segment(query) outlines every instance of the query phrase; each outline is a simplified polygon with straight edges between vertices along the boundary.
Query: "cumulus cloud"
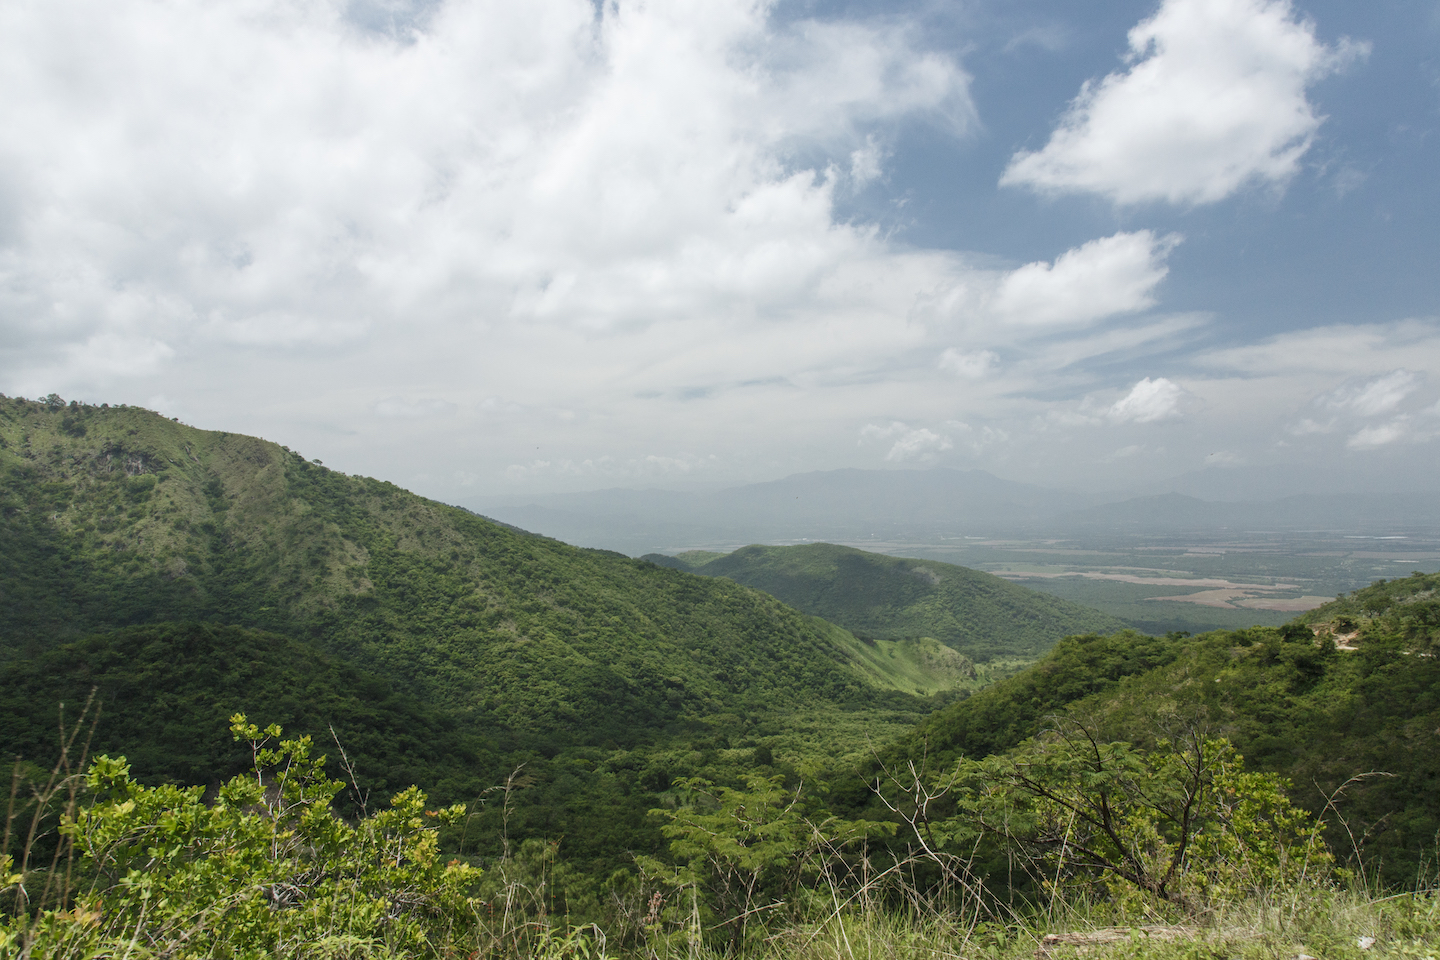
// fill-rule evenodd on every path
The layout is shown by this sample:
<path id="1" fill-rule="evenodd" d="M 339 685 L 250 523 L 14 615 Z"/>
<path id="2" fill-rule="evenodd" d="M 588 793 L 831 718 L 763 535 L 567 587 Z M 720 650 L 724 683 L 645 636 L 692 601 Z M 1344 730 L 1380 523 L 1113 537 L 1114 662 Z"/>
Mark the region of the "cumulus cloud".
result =
<path id="1" fill-rule="evenodd" d="M 1305 445 L 1314 450 L 1365 452 L 1425 444 L 1437 438 L 1436 425 L 1427 413 L 1437 401 L 1433 384 L 1440 375 L 1440 322 L 1414 319 L 1392 323 L 1341 325 L 1286 332 L 1259 342 L 1209 351 L 1197 357 L 1198 367 L 1209 369 L 1211 376 L 1191 379 L 1186 386 L 1202 395 L 1209 408 L 1246 415 L 1259 432 L 1270 431 L 1273 443 Z"/>
<path id="2" fill-rule="evenodd" d="M 11 344 L 36 351 L 103 332 L 207 350 L 214 341 L 273 351 L 303 346 L 333 353 L 458 323 L 541 322 L 604 329 L 752 302 L 779 311 L 810 294 L 835 267 L 879 251 L 862 228 L 835 226 L 825 162 L 838 161 L 859 181 L 881 176 L 886 148 L 873 129 L 899 116 L 924 116 L 960 135 L 974 122 L 967 75 L 951 57 L 917 49 L 905 30 L 885 24 L 800 22 L 783 28 L 769 21 L 766 5 L 742 2 L 607 5 L 601 16 L 587 0 L 540 0 L 523 8 L 487 0 L 433 4 L 424 18 L 405 18 L 396 37 L 358 30 L 342 0 L 300 4 L 61 0 L 47 5 L 7 5 L 0 15 L 0 59 L 7 94 L 0 109 L 8 140 L 0 180 L 24 187 L 12 200 L 18 238 L 0 267 L 0 321 Z M 110 307 L 115 298 L 174 303 L 136 331 Z M 787 158 L 819 153 L 817 168 L 796 170 Z"/>
<path id="3" fill-rule="evenodd" d="M 1430 431 L 1419 428 L 1411 414 L 1398 412 L 1403 402 L 1420 388 L 1422 379 L 1410 370 L 1398 369 L 1380 376 L 1354 380 L 1324 393 L 1314 399 L 1311 406 L 1330 412 L 1328 419 L 1303 418 L 1289 428 L 1289 432 L 1297 436 L 1345 431 L 1350 433 L 1346 441 L 1346 447 L 1356 450 L 1369 450 L 1390 445 L 1402 440 L 1421 441 L 1431 438 Z M 1385 423 L 1372 422 L 1379 417 L 1386 417 Z"/>
<path id="4" fill-rule="evenodd" d="M 1145 310 L 1155 304 L 1154 290 L 1169 270 L 1163 262 L 1170 251 L 1182 240 L 1177 234 L 1157 238 L 1149 229 L 1090 241 L 1061 255 L 1053 263 L 1037 262 L 1027 264 L 1007 274 L 1000 283 L 993 302 L 993 311 L 1002 321 L 1023 326 L 1083 325 L 1108 316 Z"/>
<path id="5" fill-rule="evenodd" d="M 855 186 L 863 186 L 880 177 L 883 171 L 884 153 L 878 142 L 870 136 L 864 146 L 853 151 L 850 156 L 850 176 Z"/>
<path id="6" fill-rule="evenodd" d="M 1093 192 L 1122 205 L 1156 201 L 1193 205 L 1217 202 L 1252 182 L 1282 184 L 1295 174 L 1322 121 L 1305 94 L 1309 85 L 1369 50 L 1365 45 L 1343 41 L 1333 48 L 1317 41 L 1312 23 L 1298 18 L 1289 0 L 1165 0 L 1158 12 L 1129 31 L 1129 67 L 1095 82 L 1087 81 L 1047 143 L 1038 151 L 1016 153 L 1002 177 L 1001 184 L 1028 186 L 1043 192 Z"/>
<path id="7" fill-rule="evenodd" d="M 1166 378 L 1161 377 L 1153 379 L 1146 377 L 1134 385 L 1128 394 L 1112 405 L 1107 412 L 1108 418 L 1120 422 L 1151 423 L 1178 415 L 1181 401 L 1185 391 L 1178 385 Z"/>
<path id="8" fill-rule="evenodd" d="M 913 428 L 904 423 L 897 421 L 883 427 L 872 424 L 861 429 L 862 442 L 867 439 L 895 440 L 885 457 L 885 461 L 896 462 L 929 458 L 937 453 L 952 449 L 954 444 L 949 437 L 926 428 Z"/>

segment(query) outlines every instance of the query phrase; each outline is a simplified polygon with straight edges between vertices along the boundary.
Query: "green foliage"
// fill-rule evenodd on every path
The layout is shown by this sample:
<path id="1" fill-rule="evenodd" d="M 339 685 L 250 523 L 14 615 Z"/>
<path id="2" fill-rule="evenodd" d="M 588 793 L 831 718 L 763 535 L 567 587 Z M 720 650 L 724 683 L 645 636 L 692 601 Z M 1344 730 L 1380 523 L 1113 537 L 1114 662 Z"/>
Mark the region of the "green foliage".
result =
<path id="1" fill-rule="evenodd" d="M 1139 675 L 1176 659 L 1184 641 L 1176 635 L 1154 638 L 1128 630 L 1107 636 L 1091 634 L 1064 637 L 1042 660 L 1020 674 L 1003 680 L 969 699 L 940 710 L 924 721 L 900 747 L 911 757 L 926 757 L 944 764 L 960 756 L 981 757 L 1006 751 L 1039 732 L 1046 718 L 1073 702 L 1115 689 L 1124 678 Z"/>
<path id="2" fill-rule="evenodd" d="M 557 845 L 532 840 L 485 871 L 441 852 L 441 824 L 460 825 L 464 807 L 429 812 L 419 790 L 404 789 L 380 813 L 345 820 L 331 806 L 342 785 L 329 777 L 306 737 L 284 740 L 275 725 L 263 730 L 236 715 L 231 733 L 253 759 L 250 771 L 212 790 L 137 784 L 123 759 L 98 758 L 89 768 L 87 797 L 63 828 L 82 858 L 60 903 L 13 910 L 0 919 L 0 956 L 342 957 L 597 958 L 619 954 L 661 960 L 721 955 L 836 960 L 857 956 L 1029 958 L 1044 933 L 1062 931 L 1089 956 L 1176 959 L 1204 956 L 1259 957 L 1310 951 L 1323 956 L 1427 957 L 1440 934 L 1440 909 L 1431 895 L 1371 899 L 1331 887 L 1298 885 L 1303 846 L 1314 848 L 1314 830 L 1284 801 L 1277 778 L 1246 773 L 1223 740 L 1168 741 L 1149 751 L 1083 736 L 1040 738 L 981 776 L 974 763 L 960 765 L 969 817 L 936 822 L 930 835 L 955 841 L 1007 804 L 1010 837 L 1067 821 L 1066 860 L 1044 864 L 1062 898 L 1072 890 L 1086 831 L 1073 824 L 1107 808 L 1135 859 L 1162 866 L 1173 859 L 1176 803 L 1203 781 L 1179 886 L 1210 909 L 1186 927 L 1133 927 L 1136 903 L 1067 899 L 1063 913 L 992 912 L 984 923 L 907 883 L 919 866 L 904 860 L 871 874 L 876 854 L 862 845 L 889 832 L 888 827 L 837 821 L 788 775 L 750 775 L 728 787 L 697 779 L 676 783 L 676 804 L 661 811 L 677 865 L 646 861 L 647 879 L 615 875 L 601 885 L 572 873 L 556 855 Z M 0 857 L 0 895 L 32 880 Z M 593 923 L 557 915 L 589 910 Z M 1373 955 L 1355 944 L 1360 936 L 1373 938 Z M 904 898 L 886 900 L 887 884 Z"/>
<path id="3" fill-rule="evenodd" d="M 847 845 L 866 838 L 895 833 L 893 824 L 838 821 L 805 797 L 803 786 L 786 787 L 784 775 L 745 775 L 743 788 L 719 786 L 699 777 L 677 782 L 676 793 L 685 800 L 677 808 L 650 811 L 667 821 L 662 828 L 678 866 L 673 869 L 654 859 L 643 860 L 641 867 L 679 893 L 690 891 L 694 918 L 685 933 L 698 938 L 700 926 L 723 933 L 732 948 L 748 941 L 751 932 L 770 930 L 769 914 L 793 906 L 791 901 L 807 876 L 813 877 L 825 869 L 818 861 L 835 857 Z M 670 914 L 684 921 L 686 902 L 682 895 Z"/>
<path id="4" fill-rule="evenodd" d="M 161 621 L 217 621 L 308 640 L 435 706 L 456 710 L 511 749 L 635 743 L 723 711 L 763 715 L 826 704 L 868 707 L 886 703 L 896 689 L 886 675 L 853 656 L 855 640 L 744 587 L 517 532 L 464 511 L 425 500 L 385 483 L 336 473 L 254 437 L 197 431 L 135 408 L 62 408 L 88 431 L 79 437 L 61 430 L 62 415 L 44 405 L 0 400 L 0 498 L 5 503 L 0 549 L 0 657 L 24 655 L 94 631 Z"/>
<path id="5" fill-rule="evenodd" d="M 1289 804 L 1283 780 L 1273 774 L 1245 772 L 1242 759 L 1229 742 L 1187 730 L 1174 740 L 1162 739 L 1149 751 L 1125 742 L 1105 742 L 1078 723 L 1064 723 L 1010 753 L 981 760 L 962 760 L 954 776 L 959 797 L 956 833 L 973 836 L 978 829 L 1003 838 L 1023 850 L 1036 877 L 1054 893 L 1068 896 L 1067 885 L 1098 880 L 1118 903 L 1134 902 L 1144 912 L 1162 901 L 1193 911 L 1326 879 L 1331 859 L 1307 813 Z"/>
<path id="6" fill-rule="evenodd" d="M 1341 618 L 1348 618 L 1353 625 L 1356 621 L 1392 614 L 1397 617 L 1429 615 L 1420 611 L 1432 608 L 1440 588 L 1440 573 L 1427 574 L 1416 571 L 1407 577 L 1390 580 L 1379 580 L 1368 586 L 1307 612 L 1296 618 L 1296 622 L 1313 625 L 1333 623 Z"/>
<path id="7" fill-rule="evenodd" d="M 1338 650 L 1330 633 L 1317 636 L 1309 625 L 1215 632 L 1197 637 L 1148 638 L 1137 635 L 1068 638 L 1037 665 L 929 718 L 903 745 L 880 755 L 890 765 L 908 757 L 942 769 L 961 756 L 977 759 L 1006 751 L 1041 732 L 1056 714 L 1084 722 L 1100 739 L 1153 748 L 1163 726 L 1184 723 L 1225 734 L 1255 771 L 1278 774 L 1293 785 L 1293 801 L 1324 822 L 1331 851 L 1350 868 L 1386 883 L 1412 883 L 1435 855 L 1435 838 L 1440 830 L 1440 745 L 1433 733 L 1440 725 L 1440 660 L 1427 654 L 1422 614 L 1429 602 L 1417 591 L 1411 600 L 1386 605 L 1383 613 L 1363 620 L 1352 650 Z M 867 800 L 851 791 L 855 804 Z"/>
<path id="8" fill-rule="evenodd" d="M 86 731 L 92 751 L 128 756 L 140 782 L 213 782 L 250 767 L 251 760 L 213 720 L 238 712 L 259 713 L 320 742 L 343 747 L 364 790 L 383 796 L 419 781 L 447 799 L 469 798 L 488 785 L 501 766 L 498 756 L 477 737 L 463 733 L 452 714 L 420 703 L 377 675 L 354 668 L 304 642 L 264 632 L 204 623 L 161 623 L 93 635 L 28 658 L 0 665 L 0 726 L 6 751 L 39 761 L 54 751 L 57 704 L 69 704 L 71 713 L 93 695 L 101 708 L 93 728 Z M 340 805 L 347 810 L 360 804 L 352 789 L 347 790 Z"/>
<path id="9" fill-rule="evenodd" d="M 722 556 L 697 551 L 666 559 L 655 554 L 646 559 L 676 563 L 708 576 L 724 577 L 765 591 L 800 610 L 842 626 L 859 636 L 878 640 L 932 637 L 980 663 L 999 657 L 1038 657 L 1067 634 L 1122 630 L 1127 623 L 1093 609 L 1042 594 L 979 571 L 936 561 L 899 558 L 824 543 L 785 547 L 749 546 Z"/>
<path id="10" fill-rule="evenodd" d="M 231 727 L 235 739 L 249 745 L 254 768 L 222 785 L 211 802 L 202 802 L 203 787 L 147 787 L 132 781 L 125 759 L 96 758 L 88 775 L 94 801 L 62 828 L 73 840 L 91 882 L 75 893 L 71 907 L 15 916 L 0 929 L 0 943 L 36 956 L 163 955 L 179 958 L 437 954 L 464 934 L 473 917 L 469 896 L 478 872 L 462 862 L 445 863 L 439 852 L 438 827 L 464 817 L 464 805 L 427 812 L 424 794 L 413 787 L 396 795 L 388 808 L 351 825 L 335 815 L 329 804 L 343 784 L 326 777 L 323 758 L 312 758 L 309 738 L 282 740 L 279 726 L 260 729 L 236 714 Z"/>
<path id="11" fill-rule="evenodd" d="M 763 920 L 757 913 L 783 904 L 783 893 L 793 886 L 800 856 L 809 844 L 812 833 L 800 810 L 801 790 L 786 790 L 783 776 L 748 775 L 744 789 L 720 787 L 697 777 L 677 782 L 677 792 L 688 800 L 677 809 L 651 811 L 669 820 L 661 830 L 670 841 L 670 851 L 682 866 L 666 878 L 677 889 L 693 887 L 705 896 L 705 918 L 727 928 L 731 942 L 742 942 L 753 920 L 763 929 Z M 648 862 L 651 872 L 667 872 L 659 861 Z"/>

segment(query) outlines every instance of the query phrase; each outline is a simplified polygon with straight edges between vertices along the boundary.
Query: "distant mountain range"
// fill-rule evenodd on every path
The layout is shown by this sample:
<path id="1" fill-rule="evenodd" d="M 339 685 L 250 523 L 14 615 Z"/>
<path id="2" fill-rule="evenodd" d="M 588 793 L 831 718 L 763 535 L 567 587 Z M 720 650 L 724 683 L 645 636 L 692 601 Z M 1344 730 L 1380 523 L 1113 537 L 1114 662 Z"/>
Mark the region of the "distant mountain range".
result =
<path id="1" fill-rule="evenodd" d="M 780 480 L 703 493 L 618 489 L 582 493 L 488 499 L 472 505 L 481 513 L 527 529 L 541 530 L 568 542 L 641 553 L 701 544 L 744 544 L 760 540 L 808 539 L 826 541 L 941 533 L 960 534 L 1032 528 L 1054 514 L 1094 504 L 1093 499 L 999 479 L 988 472 L 947 470 L 877 471 L 846 469 L 793 475 Z"/>
<path id="2" fill-rule="evenodd" d="M 483 515 L 580 545 L 609 548 L 634 555 L 706 546 L 732 547 L 757 542 L 912 539 L 933 542 L 944 538 L 1076 534 L 1106 530 L 1120 533 L 1258 531 L 1322 531 L 1378 535 L 1440 530 L 1440 496 L 1430 492 L 1349 494 L 1307 493 L 1250 500 L 1203 499 L 1187 493 L 1129 494 L 1079 494 L 1001 479 L 987 472 L 939 469 L 872 471 L 852 469 L 798 474 L 780 480 L 707 492 L 613 489 L 581 493 L 495 497 L 468 504 Z M 1176 480 L 1179 485 L 1200 489 L 1209 483 L 1198 474 Z"/>

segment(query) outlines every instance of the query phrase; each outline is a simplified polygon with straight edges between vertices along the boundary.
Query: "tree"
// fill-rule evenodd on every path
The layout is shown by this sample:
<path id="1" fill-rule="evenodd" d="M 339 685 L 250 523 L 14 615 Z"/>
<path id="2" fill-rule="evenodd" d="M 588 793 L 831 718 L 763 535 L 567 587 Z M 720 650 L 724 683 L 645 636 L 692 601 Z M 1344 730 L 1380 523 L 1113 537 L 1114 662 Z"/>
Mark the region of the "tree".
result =
<path id="1" fill-rule="evenodd" d="M 1106 742 L 1081 723 L 1064 719 L 1008 755 L 961 762 L 956 772 L 958 817 L 1001 837 L 1020 850 L 1048 888 L 1056 892 L 1067 885 L 1099 880 L 1116 899 L 1158 901 L 1193 909 L 1211 901 L 1294 884 L 1323 875 L 1331 862 L 1316 825 L 1285 796 L 1286 781 L 1273 774 L 1244 772 L 1242 757 L 1226 739 L 1206 737 L 1193 726 L 1145 751 L 1125 742 Z"/>
<path id="2" fill-rule="evenodd" d="M 351 824 L 336 816 L 329 804 L 342 785 L 324 774 L 324 758 L 311 758 L 309 737 L 280 741 L 280 727 L 258 728 L 239 714 L 232 718 L 232 735 L 252 746 L 254 769 L 223 784 L 212 802 L 202 802 L 204 787 L 144 786 L 132 780 L 125 759 L 97 758 L 89 770 L 89 786 L 96 800 L 62 827 L 82 857 L 82 868 L 93 882 L 72 899 L 73 908 L 0 921 L 0 955 L 13 945 L 27 956 L 147 955 L 157 949 L 172 957 L 332 956 L 438 946 L 461 933 L 476 916 L 467 893 L 479 872 L 461 862 L 441 863 L 436 826 L 464 818 L 464 805 L 427 812 L 424 794 L 412 786 L 392 798 L 390 808 Z M 0 881 L 16 882 L 7 869 L 0 869 Z"/>
<path id="3" fill-rule="evenodd" d="M 766 776 L 751 774 L 744 776 L 744 789 L 720 786 L 696 777 L 677 781 L 675 786 L 687 800 L 676 809 L 651 811 L 669 821 L 661 828 L 680 867 L 670 871 L 657 861 L 642 857 L 641 866 L 677 889 L 689 889 L 694 899 L 691 910 L 692 932 L 699 913 L 700 895 L 717 928 L 727 929 L 732 948 L 742 943 L 756 920 L 784 906 L 806 872 L 823 869 L 815 855 L 834 856 L 850 842 L 881 833 L 892 833 L 894 825 L 807 818 L 802 786 L 786 789 L 784 775 Z"/>

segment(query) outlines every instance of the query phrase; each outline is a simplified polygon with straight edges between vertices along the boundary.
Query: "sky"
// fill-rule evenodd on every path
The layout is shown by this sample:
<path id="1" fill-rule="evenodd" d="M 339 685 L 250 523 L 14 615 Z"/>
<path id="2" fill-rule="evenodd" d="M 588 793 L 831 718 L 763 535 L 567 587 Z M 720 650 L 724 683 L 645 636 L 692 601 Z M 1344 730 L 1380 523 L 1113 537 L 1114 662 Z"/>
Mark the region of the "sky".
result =
<path id="1" fill-rule="evenodd" d="M 346 472 L 377 476 L 451 503 L 522 492 L 740 484 L 814 470 L 956 467 L 1064 489 L 1121 489 L 1198 471 L 1297 476 L 1332 486 L 1440 486 L 1440 2 L 1250 0 L 809 2 L 801 0 L 11 0 L 0 6 L 0 392 L 145 406 L 199 427 L 265 436 Z"/>

